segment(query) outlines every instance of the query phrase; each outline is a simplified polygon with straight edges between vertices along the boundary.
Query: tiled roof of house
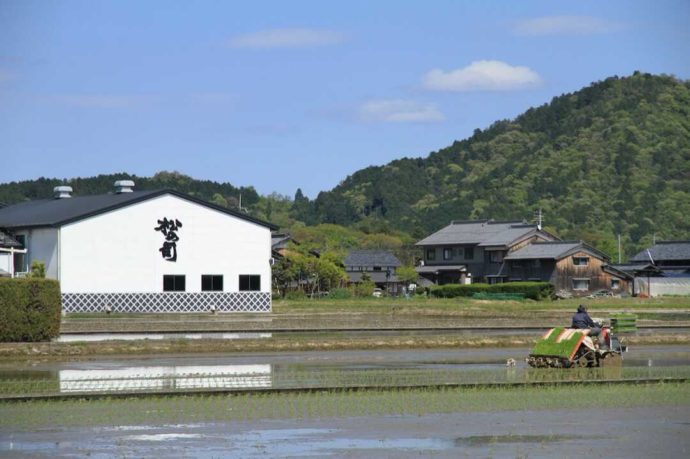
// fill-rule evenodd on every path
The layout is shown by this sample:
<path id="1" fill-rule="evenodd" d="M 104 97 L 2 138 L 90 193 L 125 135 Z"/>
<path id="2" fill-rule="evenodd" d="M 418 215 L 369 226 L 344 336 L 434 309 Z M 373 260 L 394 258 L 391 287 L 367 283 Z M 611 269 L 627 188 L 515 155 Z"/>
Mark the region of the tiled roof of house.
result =
<path id="1" fill-rule="evenodd" d="M 506 246 L 513 242 L 534 232 L 538 231 L 537 225 L 528 224 L 523 221 L 516 221 L 502 222 L 487 220 L 478 220 L 474 221 L 454 221 L 449 225 L 421 240 L 416 245 L 421 246 L 425 246 L 449 244 L 475 244 L 479 246 Z"/>
<path id="2" fill-rule="evenodd" d="M 290 235 L 285 234 L 273 233 L 271 240 L 271 245 L 273 250 L 286 248 L 288 244 L 292 239 Z"/>
<path id="3" fill-rule="evenodd" d="M 560 259 L 581 250 L 588 252 L 608 261 L 609 257 L 605 254 L 597 250 L 581 241 L 556 241 L 554 242 L 536 242 L 528 245 L 508 254 L 504 259 L 509 260 L 534 259 Z"/>
<path id="4" fill-rule="evenodd" d="M 401 266 L 401 262 L 390 252 L 382 250 L 352 250 L 347 256 L 344 261 L 344 266 L 391 266 L 396 267 Z"/>
<path id="5" fill-rule="evenodd" d="M 22 245 L 12 237 L 4 232 L 0 231 L 0 247 L 7 248 L 22 248 Z"/>
<path id="6" fill-rule="evenodd" d="M 57 227 L 86 218 L 97 215 L 160 196 L 170 194 L 215 210 L 273 229 L 278 229 L 274 225 L 239 212 L 216 205 L 189 195 L 172 190 L 157 190 L 153 191 L 136 191 L 128 193 L 81 196 L 59 199 L 48 199 L 31 201 L 8 206 L 0 209 L 0 228 L 51 227 Z"/>
<path id="7" fill-rule="evenodd" d="M 690 241 L 660 241 L 648 249 L 642 250 L 629 260 L 633 262 L 652 262 L 649 257 L 650 254 L 654 263 L 661 261 L 670 260 L 676 261 L 683 260 L 689 260 L 690 265 Z"/>

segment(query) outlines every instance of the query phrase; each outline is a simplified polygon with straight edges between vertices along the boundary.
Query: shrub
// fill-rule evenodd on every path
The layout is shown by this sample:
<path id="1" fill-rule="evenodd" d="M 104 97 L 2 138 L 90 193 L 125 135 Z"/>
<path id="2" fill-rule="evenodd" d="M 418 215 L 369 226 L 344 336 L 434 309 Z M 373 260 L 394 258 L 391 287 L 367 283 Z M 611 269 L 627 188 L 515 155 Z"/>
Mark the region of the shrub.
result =
<path id="1" fill-rule="evenodd" d="M 0 341 L 7 342 L 17 342 L 24 341 L 28 342 L 47 341 L 59 335 L 61 312 L 61 299 L 59 282 L 54 280 L 38 278 L 26 278 L 22 279 L 0 279 Z"/>
<path id="2" fill-rule="evenodd" d="M 466 297 L 470 297 L 473 293 L 487 292 L 490 286 L 488 284 L 478 283 L 473 284 L 449 284 L 430 287 L 430 295 L 436 297 L 445 298 Z"/>
<path id="3" fill-rule="evenodd" d="M 491 285 L 482 283 L 469 284 L 465 285 L 459 284 L 449 284 L 438 286 L 432 286 L 430 291 L 431 296 L 443 298 L 469 297 L 476 293 L 521 293 L 526 298 L 537 300 L 553 298 L 554 288 L 549 282 L 508 282 L 508 283 L 494 284 Z"/>
<path id="4" fill-rule="evenodd" d="M 346 288 L 335 288 L 330 291 L 329 298 L 334 299 L 348 299 L 352 297 L 354 292 L 350 289 Z"/>
<path id="5" fill-rule="evenodd" d="M 375 288 L 375 284 L 371 281 L 365 281 L 363 280 L 355 285 L 354 290 L 355 296 L 360 297 L 371 297 Z M 361 278 L 364 279 L 364 276 Z"/>
<path id="6" fill-rule="evenodd" d="M 30 277 L 39 278 L 45 278 L 46 271 L 45 264 L 43 261 L 33 261 L 31 265 L 31 270 Z"/>
<path id="7" fill-rule="evenodd" d="M 554 289 L 553 285 L 547 282 L 536 282 L 513 282 L 491 285 L 492 292 L 511 293 L 520 293 L 524 294 L 525 298 L 536 300 L 550 299 L 554 297 Z"/>

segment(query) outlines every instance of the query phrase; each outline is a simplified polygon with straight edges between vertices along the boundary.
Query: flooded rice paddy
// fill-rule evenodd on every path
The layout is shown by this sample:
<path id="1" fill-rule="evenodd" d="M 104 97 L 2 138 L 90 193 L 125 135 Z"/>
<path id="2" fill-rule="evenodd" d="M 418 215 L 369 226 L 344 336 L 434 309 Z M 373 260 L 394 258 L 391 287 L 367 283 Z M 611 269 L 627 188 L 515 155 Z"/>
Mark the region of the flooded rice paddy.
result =
<path id="1" fill-rule="evenodd" d="M 529 368 L 523 360 L 529 353 L 529 348 L 509 348 L 386 350 L 272 353 L 258 353 L 208 356 L 186 355 L 147 358 L 107 359 L 61 362 L 0 363 L 0 397 L 31 395 L 131 393 L 142 392 L 184 392 L 188 391 L 358 387 L 364 386 L 401 387 L 442 384 L 517 383 L 635 378 L 690 377 L 690 346 L 649 346 L 636 348 L 625 354 L 623 368 L 602 369 L 540 370 Z M 515 360 L 515 366 L 505 366 L 509 359 Z"/>
<path id="2" fill-rule="evenodd" d="M 690 426 L 687 406 L 646 407 L 594 409 L 552 409 L 434 413 L 423 415 L 390 415 L 370 414 L 366 416 L 272 419 L 226 422 L 203 422 L 138 425 L 60 427 L 49 429 L 26 430 L 0 429 L 0 454 L 7 457 L 149 457 L 239 458 L 288 457 L 294 458 L 327 457 L 367 458 L 376 457 L 432 457 L 436 458 L 479 457 L 564 457 L 686 457 L 690 451 Z"/>
<path id="3" fill-rule="evenodd" d="M 112 394 L 144 392 L 167 393 L 162 398 L 0 402 L 0 455 L 8 457 L 310 457 L 449 457 L 687 457 L 690 450 L 690 397 L 687 384 L 503 389 L 419 389 L 410 386 L 451 382 L 503 382 L 604 379 L 666 375 L 690 375 L 690 346 L 648 346 L 635 348 L 625 355 L 624 367 L 605 373 L 598 370 L 541 370 L 528 368 L 523 360 L 529 348 L 432 349 L 189 355 L 99 359 L 67 362 L 41 361 L 0 365 L 0 395 L 33 394 Z M 343 392 L 289 393 L 262 393 L 264 389 L 340 386 L 354 388 Z M 256 389 L 255 393 L 184 396 L 175 395 L 211 389 Z M 387 391 L 355 391 L 361 385 L 388 387 Z M 506 367 L 507 359 L 516 359 L 516 367 Z"/>

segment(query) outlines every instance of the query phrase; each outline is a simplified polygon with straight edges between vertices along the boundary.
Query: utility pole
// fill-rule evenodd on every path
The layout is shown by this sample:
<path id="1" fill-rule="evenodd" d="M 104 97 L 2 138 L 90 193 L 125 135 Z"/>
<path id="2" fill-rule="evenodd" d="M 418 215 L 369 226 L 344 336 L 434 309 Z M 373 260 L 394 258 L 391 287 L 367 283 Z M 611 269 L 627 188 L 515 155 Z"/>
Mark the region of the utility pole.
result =
<path id="1" fill-rule="evenodd" d="M 618 237 L 618 264 L 621 264 L 621 236 L 619 232 Z"/>
<path id="2" fill-rule="evenodd" d="M 543 217 L 542 210 L 540 207 L 535 213 L 535 219 L 537 224 L 537 228 L 540 230 L 542 229 L 543 221 Z"/>

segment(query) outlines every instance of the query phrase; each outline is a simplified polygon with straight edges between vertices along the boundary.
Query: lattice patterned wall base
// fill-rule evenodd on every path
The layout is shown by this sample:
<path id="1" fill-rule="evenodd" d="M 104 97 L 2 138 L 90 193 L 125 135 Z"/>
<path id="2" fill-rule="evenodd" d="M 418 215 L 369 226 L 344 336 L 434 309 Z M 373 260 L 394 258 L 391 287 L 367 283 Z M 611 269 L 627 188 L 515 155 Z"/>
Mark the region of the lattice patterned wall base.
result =
<path id="1" fill-rule="evenodd" d="M 62 307 L 64 312 L 72 313 L 104 312 L 108 310 L 112 312 L 150 313 L 188 313 L 209 312 L 214 309 L 218 312 L 271 312 L 271 293 L 262 292 L 166 292 L 162 293 L 62 293 Z"/>

